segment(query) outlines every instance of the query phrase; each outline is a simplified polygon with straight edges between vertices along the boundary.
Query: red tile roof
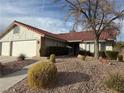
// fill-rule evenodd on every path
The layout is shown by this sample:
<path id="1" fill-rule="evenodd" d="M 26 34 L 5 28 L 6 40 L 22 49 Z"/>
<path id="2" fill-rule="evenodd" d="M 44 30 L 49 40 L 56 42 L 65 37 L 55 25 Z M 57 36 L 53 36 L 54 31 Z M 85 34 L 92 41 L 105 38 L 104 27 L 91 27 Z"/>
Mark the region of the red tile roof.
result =
<path id="1" fill-rule="evenodd" d="M 59 34 L 59 38 L 60 37 L 69 41 L 79 40 L 84 41 L 95 40 L 95 34 L 94 36 L 93 31 L 83 31 L 81 32 L 73 32 L 61 34 Z M 114 39 L 116 37 L 117 33 L 118 32 L 114 31 L 110 30 L 109 32 L 107 31 L 102 32 L 102 34 L 100 36 L 100 40 L 105 40 Z"/>
<path id="2" fill-rule="evenodd" d="M 35 32 L 40 34 L 43 35 L 55 38 L 59 40 L 66 41 L 66 40 L 62 38 L 55 34 L 51 33 L 47 31 L 45 31 L 41 29 L 28 25 L 17 21 L 14 21 L 15 26 L 16 25 L 20 25 Z"/>
<path id="3" fill-rule="evenodd" d="M 54 38 L 58 40 L 66 42 L 67 41 L 78 41 L 76 40 L 85 41 L 94 40 L 95 38 L 95 37 L 92 31 L 86 31 L 78 32 L 74 32 L 59 34 L 54 34 L 43 30 L 29 25 L 16 21 L 14 21 L 8 28 L 5 32 L 6 33 L 3 33 L 0 37 L 3 37 L 7 32 L 7 31 L 13 27 L 15 27 L 17 25 L 22 26 L 35 32 L 42 35 Z M 112 30 L 108 31 L 105 31 L 101 34 L 100 39 L 101 40 L 105 40 L 114 39 L 116 37 L 117 33 L 116 31 Z"/>
<path id="4" fill-rule="evenodd" d="M 73 32 L 61 34 L 55 34 L 42 30 L 37 28 L 23 23 L 16 21 L 13 22 L 17 25 L 20 25 L 25 27 L 31 30 L 40 34 L 44 34 L 44 35 L 56 38 L 60 40 L 66 41 L 65 40 L 70 41 L 73 40 L 71 41 L 75 40 L 79 40 L 84 41 L 94 40 L 95 38 L 95 37 L 92 31 L 87 31 L 77 32 Z M 117 33 L 116 31 L 112 30 L 108 31 L 101 32 L 103 33 L 100 35 L 100 40 L 105 40 L 114 39 L 116 37 Z"/>

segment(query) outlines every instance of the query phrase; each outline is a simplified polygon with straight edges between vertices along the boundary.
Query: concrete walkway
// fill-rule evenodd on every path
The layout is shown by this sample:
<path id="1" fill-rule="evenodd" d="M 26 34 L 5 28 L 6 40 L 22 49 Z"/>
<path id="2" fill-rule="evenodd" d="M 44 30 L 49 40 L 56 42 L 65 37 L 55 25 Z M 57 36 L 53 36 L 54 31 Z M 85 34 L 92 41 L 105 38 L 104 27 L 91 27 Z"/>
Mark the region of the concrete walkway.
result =
<path id="1" fill-rule="evenodd" d="M 4 77 L 1 77 L 0 80 L 0 93 L 1 93 L 14 85 L 18 82 L 25 78 L 27 76 L 27 72 L 28 68 L 33 64 L 30 65 L 25 67 L 21 70 L 14 73 L 8 75 Z M 35 64 L 35 63 L 34 62 L 34 64 Z"/>
<path id="2" fill-rule="evenodd" d="M 1 63 L 5 63 L 15 61 L 18 59 L 15 57 L 6 57 L 0 56 L 0 61 Z"/>

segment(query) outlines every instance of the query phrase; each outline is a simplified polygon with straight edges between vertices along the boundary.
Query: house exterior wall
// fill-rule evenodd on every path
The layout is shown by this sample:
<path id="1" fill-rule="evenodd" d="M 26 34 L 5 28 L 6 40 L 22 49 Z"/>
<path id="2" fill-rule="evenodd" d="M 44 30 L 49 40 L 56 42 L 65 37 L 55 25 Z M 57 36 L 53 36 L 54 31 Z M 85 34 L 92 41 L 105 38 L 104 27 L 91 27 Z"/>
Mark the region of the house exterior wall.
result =
<path id="1" fill-rule="evenodd" d="M 41 35 L 26 28 L 21 26 L 16 26 L 16 27 L 12 29 L 0 39 L 0 41 L 3 45 L 4 42 L 8 42 L 12 44 L 7 47 L 11 47 L 10 48 L 11 51 L 5 51 L 9 53 L 7 54 L 11 54 L 6 56 L 12 56 L 14 55 L 15 57 L 15 54 L 19 54 L 20 51 L 25 52 L 22 50 L 26 49 L 27 50 L 30 50 L 28 49 L 29 47 L 26 47 L 27 46 L 28 46 L 29 42 L 34 42 L 36 41 L 36 50 L 35 48 L 36 52 L 36 56 L 40 56 L 40 51 L 41 47 L 52 46 L 65 46 L 65 43 L 50 37 L 44 37 Z M 16 28 L 18 27 L 19 29 L 19 33 L 14 33 L 15 29 Z M 34 43 L 31 43 L 33 44 L 29 44 L 31 45 L 30 48 L 32 49 L 34 50 L 34 45 L 35 47 Z M 16 48 L 14 44 L 17 43 L 18 43 L 18 41 L 20 46 L 17 47 L 16 45 Z M 15 50 L 11 48 L 14 48 L 14 46 L 16 50 L 19 50 L 17 51 L 13 51 Z M 24 47 L 26 48 L 21 49 L 23 48 L 20 47 Z M 31 49 L 29 52 L 30 54 Z M 27 45 L 26 42 L 25 41 L 27 41 Z M 26 53 L 28 52 L 25 51 Z M 41 38 L 42 36 L 42 40 Z M 4 48 L 6 48 L 5 46 Z M 2 51 L 1 52 L 2 54 Z"/>
<path id="2" fill-rule="evenodd" d="M 11 41 L 24 40 L 34 40 L 32 39 L 40 40 L 40 36 L 42 35 L 36 33 L 36 32 L 31 31 L 23 27 L 19 26 L 18 26 L 20 31 L 18 32 L 20 33 L 15 33 L 14 35 L 14 32 L 13 34 L 14 28 L 8 32 L 5 36 L 0 39 L 0 42 L 3 41 L 1 42 L 6 41 Z"/>
<path id="3" fill-rule="evenodd" d="M 22 49 L 23 51 L 22 52 L 24 52 L 24 49 L 26 50 L 29 50 L 29 53 L 31 53 L 31 50 L 29 50 L 29 47 L 26 46 L 30 46 L 30 49 L 33 49 L 32 51 L 33 51 L 32 53 L 33 54 L 33 53 L 35 54 L 36 53 L 36 56 L 39 56 L 39 49 L 40 49 L 40 44 L 38 44 L 37 42 L 40 42 L 41 35 L 35 32 L 34 32 L 21 26 L 15 26 L 19 28 L 18 30 L 19 30 L 19 33 L 14 33 L 14 29 L 16 29 L 14 28 L 9 31 L 8 32 L 7 34 L 4 35 L 3 37 L 0 39 L 0 41 L 3 44 L 1 45 L 2 47 L 1 47 L 1 53 L 0 53 L 2 56 L 13 56 L 13 52 L 15 54 L 18 54 L 14 52 L 19 52 L 20 49 Z M 18 47 L 16 47 L 16 50 L 18 50 L 18 51 L 14 51 L 15 49 L 14 48 L 15 46 L 13 44 L 17 42 L 18 43 L 18 42 L 21 43 L 21 46 Z M 2 51 L 2 49 L 7 48 L 7 47 L 10 47 L 10 49 L 11 51 L 6 51 L 6 52 L 8 52 L 8 54 L 6 54 L 4 53 L 5 51 Z M 4 46 L 4 42 L 8 42 L 12 44 L 7 46 Z M 32 44 L 28 45 L 29 44 L 29 42 L 36 42 L 35 45 L 32 43 Z M 37 47 L 34 49 L 34 46 Z M 25 47 L 23 49 L 21 47 Z M 36 50 L 36 51 L 33 51 L 33 50 Z M 33 47 L 32 45 L 34 45 Z M 23 43 L 25 43 L 23 44 Z M 34 52 L 36 52 L 34 53 Z M 30 56 L 30 54 L 29 55 Z M 26 43 L 27 42 L 27 43 Z M 9 54 L 9 55 L 8 55 Z M 15 56 L 15 55 L 14 56 Z"/>

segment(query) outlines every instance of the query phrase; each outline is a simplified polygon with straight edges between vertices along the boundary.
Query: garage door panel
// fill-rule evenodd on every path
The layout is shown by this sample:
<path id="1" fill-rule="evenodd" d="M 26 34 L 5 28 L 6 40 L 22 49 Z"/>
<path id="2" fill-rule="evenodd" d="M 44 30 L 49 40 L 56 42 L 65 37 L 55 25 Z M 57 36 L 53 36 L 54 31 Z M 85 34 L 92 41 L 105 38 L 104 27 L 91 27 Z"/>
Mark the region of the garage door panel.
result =
<path id="1" fill-rule="evenodd" d="M 20 41 L 16 42 L 13 42 L 13 45 L 12 56 L 20 56 L 18 55 L 23 54 L 27 56 L 27 57 L 31 57 L 36 56 L 36 41 Z"/>
<path id="2" fill-rule="evenodd" d="M 2 50 L 1 55 L 4 56 L 10 56 L 10 42 L 2 42 Z"/>

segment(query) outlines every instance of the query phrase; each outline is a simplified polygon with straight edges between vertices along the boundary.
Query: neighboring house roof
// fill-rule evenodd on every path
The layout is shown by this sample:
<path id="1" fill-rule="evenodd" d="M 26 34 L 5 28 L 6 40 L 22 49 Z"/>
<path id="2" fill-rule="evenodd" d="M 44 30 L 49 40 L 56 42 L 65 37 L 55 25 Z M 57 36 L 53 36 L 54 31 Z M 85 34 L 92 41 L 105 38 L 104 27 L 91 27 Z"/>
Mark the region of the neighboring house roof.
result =
<path id="1" fill-rule="evenodd" d="M 29 25 L 16 21 L 14 21 L 8 28 L 0 37 L 1 38 L 2 37 L 7 33 L 8 33 L 9 30 L 16 26 L 22 26 L 26 28 L 39 34 L 43 35 L 47 37 L 51 37 L 61 41 L 66 41 L 66 40 L 62 38 L 57 35 L 43 30 Z"/>
<path id="2" fill-rule="evenodd" d="M 82 41 L 86 41 L 95 40 L 95 35 L 94 37 L 93 31 L 88 31 L 76 32 L 72 32 L 60 34 L 54 34 L 43 30 L 29 25 L 16 21 L 14 21 L 7 29 L 7 30 L 0 35 L 0 39 L 1 38 L 9 32 L 9 30 L 16 26 L 22 26 L 28 29 L 44 36 L 49 37 L 55 38 L 55 39 L 66 42 L 67 41 L 73 41 L 77 42 Z M 117 33 L 117 31 L 111 30 L 110 31 L 106 31 L 102 32 L 102 34 L 100 36 L 100 40 L 112 40 L 116 37 Z"/>
<path id="3" fill-rule="evenodd" d="M 94 31 L 84 31 L 80 32 L 73 32 L 61 34 L 59 34 L 59 38 L 60 37 L 69 41 L 86 41 L 95 40 L 95 36 L 93 32 Z M 100 40 L 112 40 L 116 38 L 117 32 L 113 30 L 109 30 L 111 31 L 106 31 L 102 32 L 102 34 L 100 36 Z"/>

